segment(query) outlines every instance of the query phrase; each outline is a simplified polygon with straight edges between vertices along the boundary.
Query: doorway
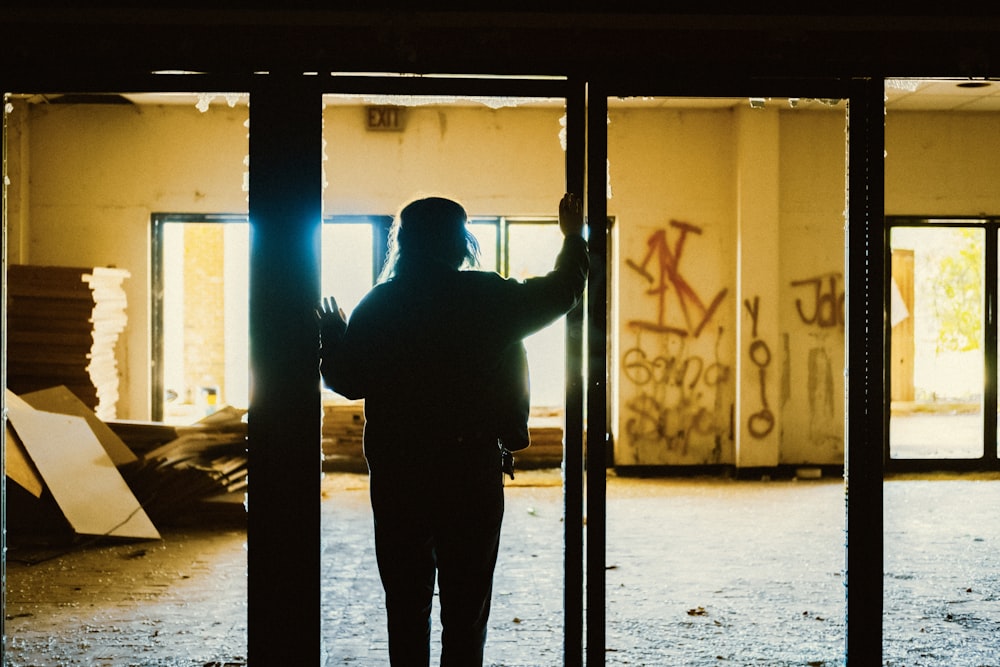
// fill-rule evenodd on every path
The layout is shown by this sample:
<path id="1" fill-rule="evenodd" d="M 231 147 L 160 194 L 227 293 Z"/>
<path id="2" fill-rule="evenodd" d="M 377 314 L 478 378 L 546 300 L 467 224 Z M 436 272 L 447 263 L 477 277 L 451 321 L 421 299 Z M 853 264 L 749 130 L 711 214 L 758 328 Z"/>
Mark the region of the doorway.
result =
<path id="1" fill-rule="evenodd" d="M 732 467 L 749 480 L 755 466 L 765 467 L 765 479 L 784 462 L 844 463 L 843 375 L 846 336 L 843 313 L 845 251 L 844 200 L 846 103 L 842 100 L 733 95 L 726 97 L 608 96 L 607 118 L 591 124 L 590 160 L 608 169 L 607 215 L 616 221 L 609 262 L 616 270 L 609 326 L 614 477 L 665 471 L 685 473 L 715 465 Z M 678 483 L 669 499 L 606 497 L 601 552 L 588 552 L 588 664 L 614 664 L 618 655 L 645 664 L 694 661 L 696 641 L 665 648 L 658 643 L 675 614 L 709 618 L 714 660 L 729 642 L 742 661 L 801 663 L 825 655 L 833 663 L 843 653 L 844 625 L 788 622 L 775 598 L 763 603 L 769 614 L 740 614 L 722 591 L 759 601 L 781 588 L 794 554 L 785 549 L 752 569 L 764 578 L 754 581 L 742 574 L 728 585 L 723 582 L 736 549 L 741 563 L 767 550 L 759 531 L 743 539 L 723 530 L 734 546 L 706 546 L 705 526 L 685 525 L 685 504 L 706 508 L 711 494 L 685 496 L 689 489 Z M 844 579 L 825 577 L 811 589 L 825 619 L 844 618 Z M 739 516 L 739 525 L 760 526 L 753 493 L 771 490 L 766 484 L 733 484 L 748 496 L 724 498 L 727 516 Z M 796 545 L 835 566 L 842 558 L 838 543 L 824 543 L 784 522 L 769 538 L 788 530 Z M 800 498 L 797 506 L 827 517 L 824 526 L 842 526 L 842 495 L 832 493 L 813 506 Z M 788 655 L 777 656 L 745 642 L 745 637 L 789 632 Z M 662 570 L 632 568 L 638 542 L 661 551 Z M 694 534 L 701 549 L 696 558 L 671 560 Z M 640 584 L 655 610 L 632 605 L 628 592 Z M 589 466 L 587 491 L 603 489 L 605 471 Z M 637 512 L 648 520 L 640 536 L 623 529 Z M 598 524 L 588 513 L 588 538 Z M 608 153 L 594 157 L 603 139 Z M 684 605 L 695 596 L 699 605 Z"/>
<path id="2" fill-rule="evenodd" d="M 890 388 L 888 441 L 885 456 L 887 470 L 926 469 L 960 470 L 997 468 L 996 325 L 997 265 L 997 218 L 930 218 L 888 217 L 887 226 L 890 276 L 887 282 L 888 326 L 891 333 L 887 368 Z"/>

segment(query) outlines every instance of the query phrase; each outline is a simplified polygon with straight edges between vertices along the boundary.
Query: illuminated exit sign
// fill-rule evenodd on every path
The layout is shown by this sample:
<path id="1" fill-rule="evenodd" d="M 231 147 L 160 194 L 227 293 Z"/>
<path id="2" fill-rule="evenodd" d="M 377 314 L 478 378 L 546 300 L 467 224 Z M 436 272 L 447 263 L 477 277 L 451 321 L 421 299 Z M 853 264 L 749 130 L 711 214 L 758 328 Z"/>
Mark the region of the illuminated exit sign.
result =
<path id="1" fill-rule="evenodd" d="M 365 108 L 366 116 L 366 129 L 376 131 L 401 131 L 403 128 L 403 108 L 395 106 L 369 106 Z"/>

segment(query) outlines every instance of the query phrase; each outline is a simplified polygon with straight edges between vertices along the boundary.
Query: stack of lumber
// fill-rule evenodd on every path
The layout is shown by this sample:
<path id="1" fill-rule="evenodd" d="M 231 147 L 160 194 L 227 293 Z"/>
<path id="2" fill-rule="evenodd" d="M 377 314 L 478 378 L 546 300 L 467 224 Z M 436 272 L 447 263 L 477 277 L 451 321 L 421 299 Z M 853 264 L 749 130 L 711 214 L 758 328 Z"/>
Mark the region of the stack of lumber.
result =
<path id="1" fill-rule="evenodd" d="M 116 347 L 119 336 L 127 324 L 126 297 L 121 284 L 130 274 L 122 269 L 96 267 L 85 268 L 23 265 L 10 265 L 7 270 L 8 311 L 7 328 L 7 386 L 16 393 L 25 393 L 64 385 L 102 419 L 115 418 L 118 398 L 118 375 Z"/>
<path id="2" fill-rule="evenodd" d="M 322 436 L 323 469 L 327 471 L 367 472 L 367 466 L 363 455 L 364 409 L 362 401 L 347 403 L 326 403 L 323 407 Z M 522 469 L 560 467 L 563 456 L 563 420 L 561 411 L 534 410 L 529 421 L 530 447 L 515 453 L 515 465 Z"/>
<path id="3" fill-rule="evenodd" d="M 328 403 L 323 406 L 322 440 L 323 468 L 329 470 L 354 470 L 362 472 L 367 470 L 363 455 L 364 410 L 362 401 L 348 403 Z"/>
<path id="4" fill-rule="evenodd" d="M 134 421 L 109 421 L 108 426 L 140 457 L 137 461 L 121 466 L 120 470 L 134 493 L 154 521 L 168 520 L 202 501 L 245 493 L 247 486 L 247 424 L 243 418 L 247 411 L 225 406 L 216 412 L 191 425 L 169 426 L 155 422 L 145 424 Z"/>

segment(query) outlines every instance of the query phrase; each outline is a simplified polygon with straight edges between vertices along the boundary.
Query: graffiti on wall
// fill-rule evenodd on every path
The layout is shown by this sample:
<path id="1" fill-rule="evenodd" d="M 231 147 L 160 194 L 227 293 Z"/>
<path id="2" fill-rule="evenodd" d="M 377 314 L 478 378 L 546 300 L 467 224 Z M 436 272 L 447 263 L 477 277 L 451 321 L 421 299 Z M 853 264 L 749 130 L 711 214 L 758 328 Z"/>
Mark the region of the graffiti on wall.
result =
<path id="1" fill-rule="evenodd" d="M 788 371 L 793 373 L 796 367 L 805 371 L 805 397 L 807 401 L 808 432 L 804 440 L 816 447 L 838 452 L 843 450 L 843 427 L 842 414 L 838 410 L 838 395 L 835 389 L 834 372 L 835 358 L 842 358 L 842 353 L 836 341 L 843 341 L 842 333 L 845 327 L 845 293 L 842 271 L 831 271 L 789 283 L 799 294 L 795 301 L 795 308 L 801 322 L 809 328 L 810 343 L 806 359 L 799 358 Z"/>
<path id="2" fill-rule="evenodd" d="M 718 423 L 715 406 L 719 387 L 729 379 L 730 367 L 717 361 L 708 361 L 686 349 L 687 339 L 673 332 L 664 332 L 656 336 L 659 351 L 647 351 L 640 342 L 624 353 L 622 363 L 623 372 L 635 390 L 625 402 L 626 415 L 625 431 L 629 441 L 635 445 L 657 445 L 669 451 L 687 454 L 692 437 L 696 435 L 711 436 L 725 426 Z"/>
<path id="3" fill-rule="evenodd" d="M 636 448 L 649 448 L 687 454 L 693 438 L 702 437 L 713 443 L 715 459 L 719 457 L 721 435 L 730 425 L 719 416 L 727 413 L 720 400 L 720 388 L 729 381 L 730 367 L 718 360 L 718 348 L 723 328 L 717 327 L 714 341 L 702 336 L 727 294 L 725 287 L 705 298 L 681 268 L 681 263 L 690 235 L 702 235 L 702 229 L 689 223 L 671 220 L 667 229 L 657 229 L 646 240 L 647 251 L 640 261 L 626 259 L 625 265 L 645 281 L 641 296 L 650 300 L 649 317 L 629 320 L 626 325 L 635 333 L 635 342 L 622 355 L 622 371 L 627 381 L 624 394 L 624 431 L 628 442 Z"/>
<path id="4" fill-rule="evenodd" d="M 626 265 L 645 279 L 648 286 L 646 294 L 657 298 L 656 317 L 650 320 L 638 320 L 629 322 L 630 327 L 647 329 L 658 332 L 668 332 L 697 337 L 716 311 L 728 291 L 724 287 L 706 302 L 688 281 L 682 272 L 680 265 L 688 234 L 702 234 L 701 228 L 689 223 L 671 220 L 670 227 L 678 231 L 672 246 L 667 240 L 667 230 L 656 230 L 647 240 L 647 251 L 641 262 L 626 259 Z M 671 302 L 677 306 L 673 309 L 667 307 Z"/>
<path id="5" fill-rule="evenodd" d="M 792 281 L 791 286 L 797 288 L 801 287 L 807 296 L 796 298 L 795 305 L 798 314 L 802 322 L 809 325 L 825 328 L 839 327 L 843 330 L 845 323 L 845 293 L 840 285 L 843 276 L 842 272 L 835 271 L 809 278 Z"/>
<path id="6" fill-rule="evenodd" d="M 749 357 L 751 362 L 757 369 L 759 382 L 760 408 L 751 414 L 747 420 L 748 434 L 757 439 L 762 439 L 771 433 L 775 424 L 775 416 L 769 406 L 767 395 L 767 369 L 770 365 L 772 355 L 767 342 L 758 337 L 757 327 L 760 305 L 759 295 L 749 299 L 744 299 L 744 305 L 751 318 L 751 342 L 749 348 Z"/>

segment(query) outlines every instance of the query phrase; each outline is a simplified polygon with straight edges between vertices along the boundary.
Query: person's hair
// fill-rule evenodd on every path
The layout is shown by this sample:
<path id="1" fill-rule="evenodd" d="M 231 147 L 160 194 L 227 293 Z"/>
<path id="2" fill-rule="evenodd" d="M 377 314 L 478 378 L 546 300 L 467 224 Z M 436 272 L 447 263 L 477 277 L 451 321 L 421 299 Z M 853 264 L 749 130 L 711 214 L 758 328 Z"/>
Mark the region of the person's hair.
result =
<path id="1" fill-rule="evenodd" d="M 402 267 L 433 263 L 444 264 L 453 269 L 478 266 L 480 249 L 477 240 L 468 228 L 468 216 L 463 206 L 454 200 L 442 197 L 433 196 L 416 199 L 405 205 L 396 216 L 390 231 L 387 258 L 379 277 L 380 283 L 398 274 Z"/>

